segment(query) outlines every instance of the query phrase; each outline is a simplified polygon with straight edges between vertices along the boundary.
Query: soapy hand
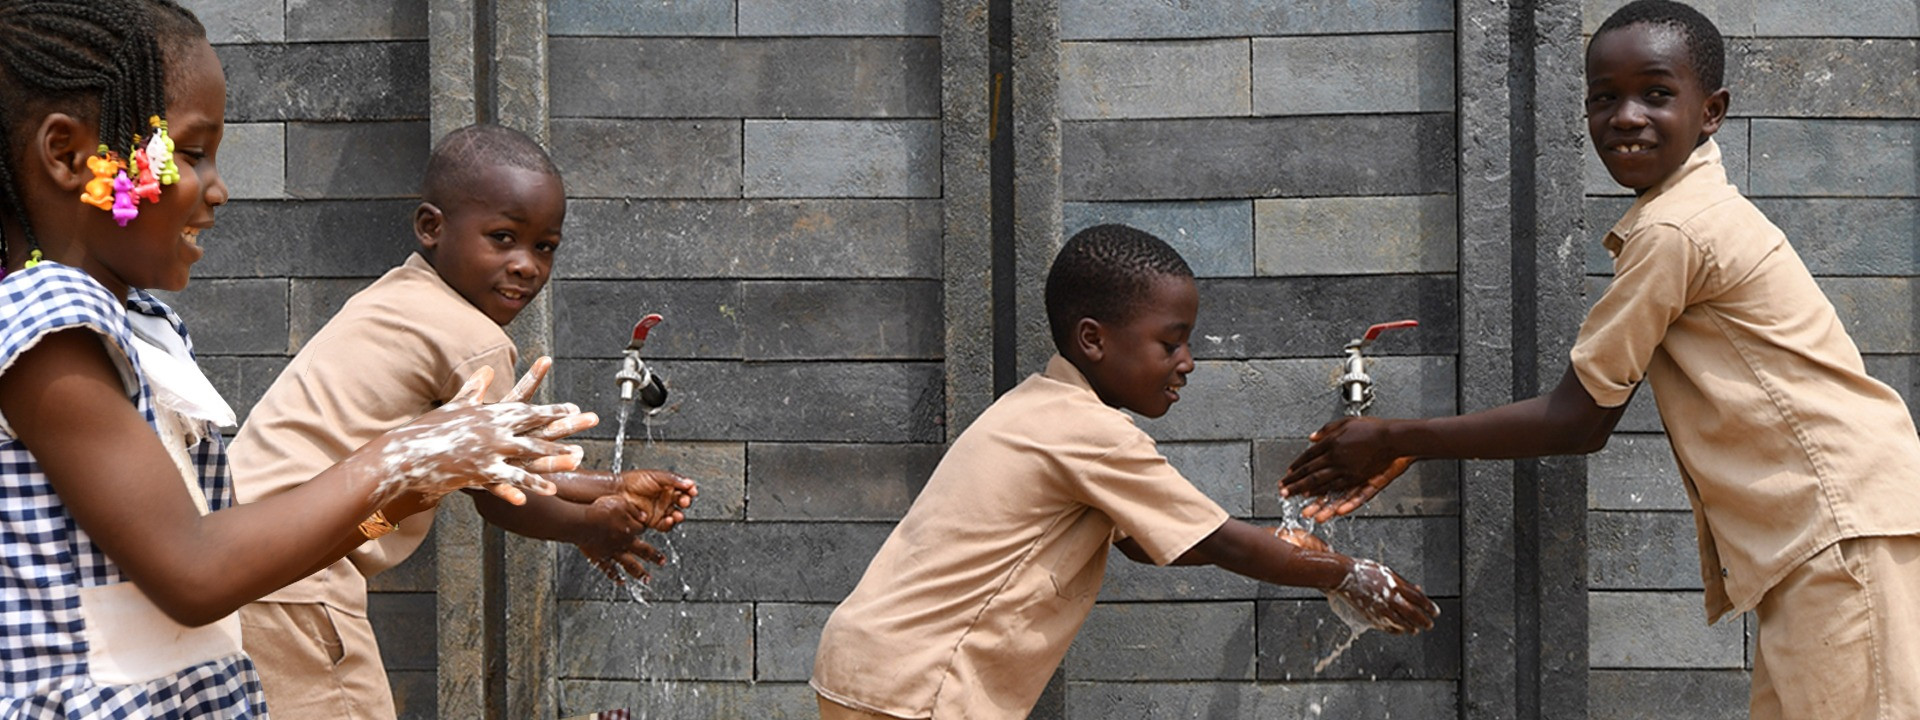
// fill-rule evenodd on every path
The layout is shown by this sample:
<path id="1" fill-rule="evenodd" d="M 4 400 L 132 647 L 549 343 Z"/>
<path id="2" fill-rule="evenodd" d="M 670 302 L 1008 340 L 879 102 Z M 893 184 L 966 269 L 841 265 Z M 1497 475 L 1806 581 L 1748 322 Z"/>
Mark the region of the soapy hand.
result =
<path id="1" fill-rule="evenodd" d="M 381 479 L 374 498 L 383 503 L 401 492 L 415 491 L 432 500 L 466 487 L 501 485 L 506 489 L 488 489 L 515 505 L 524 502 L 523 491 L 550 496 L 555 490 L 551 483 L 528 469 L 570 470 L 578 466 L 582 453 L 580 446 L 557 443 L 542 436 L 557 436 L 593 425 L 598 419 L 570 404 L 531 405 L 515 400 L 483 405 L 479 401 L 494 374 L 486 367 L 476 372 L 452 401 L 356 451 L 355 456 L 366 456 L 362 464 Z"/>
<path id="2" fill-rule="evenodd" d="M 1347 576 L 1337 587 L 1326 592 L 1335 611 L 1351 621 L 1362 622 L 1376 629 L 1395 634 L 1414 633 L 1432 628 L 1440 610 L 1418 587 L 1377 562 L 1356 558 Z M 1350 613 L 1359 617 L 1349 617 Z"/>

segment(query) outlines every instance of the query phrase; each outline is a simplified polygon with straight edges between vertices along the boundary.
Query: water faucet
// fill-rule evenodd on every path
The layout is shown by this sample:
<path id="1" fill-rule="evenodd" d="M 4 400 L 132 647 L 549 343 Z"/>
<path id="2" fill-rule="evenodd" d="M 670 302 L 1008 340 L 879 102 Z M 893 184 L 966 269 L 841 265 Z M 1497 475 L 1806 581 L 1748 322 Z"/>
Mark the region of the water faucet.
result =
<path id="1" fill-rule="evenodd" d="M 1339 393 L 1345 406 L 1344 415 L 1352 417 L 1363 415 L 1374 399 L 1372 379 L 1365 369 L 1366 361 L 1362 353 L 1365 347 L 1372 343 L 1384 330 L 1415 327 L 1419 324 L 1414 319 L 1371 325 L 1362 337 L 1352 340 L 1345 347 L 1344 372 L 1338 381 Z"/>
<path id="2" fill-rule="evenodd" d="M 668 393 L 664 380 L 647 365 L 641 356 L 641 350 L 651 329 L 664 319 L 658 314 L 649 314 L 634 325 L 630 342 L 624 350 L 620 368 L 614 377 L 619 386 L 622 403 L 631 403 L 636 395 L 646 411 L 657 410 L 665 405 Z"/>

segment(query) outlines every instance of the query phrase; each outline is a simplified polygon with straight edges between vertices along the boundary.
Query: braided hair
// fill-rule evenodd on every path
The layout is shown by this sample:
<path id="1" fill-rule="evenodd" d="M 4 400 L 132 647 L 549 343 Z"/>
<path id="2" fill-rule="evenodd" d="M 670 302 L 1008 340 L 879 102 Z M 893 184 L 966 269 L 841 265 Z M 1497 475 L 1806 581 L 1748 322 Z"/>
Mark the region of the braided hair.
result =
<path id="1" fill-rule="evenodd" d="M 27 215 L 15 169 L 26 158 L 23 150 L 36 120 L 56 111 L 96 123 L 101 143 L 117 150 L 132 147 L 136 136 L 148 130 L 146 118 L 166 113 L 167 60 L 179 56 L 196 40 L 205 40 L 205 29 L 193 13 L 172 0 L 0 0 L 0 141 L 5 141 L 5 156 L 0 158 L 0 217 L 10 217 L 19 223 L 29 248 L 39 248 Z M 0 234 L 0 271 L 7 256 L 6 238 Z"/>
<path id="2" fill-rule="evenodd" d="M 1045 304 L 1052 336 L 1061 351 L 1070 346 L 1074 326 L 1085 316 L 1106 324 L 1123 324 L 1131 320 L 1150 295 L 1155 282 L 1166 277 L 1193 277 L 1193 272 L 1178 252 L 1157 236 L 1125 225 L 1109 224 L 1086 228 L 1070 238 L 1057 254 L 1049 270 L 1044 289 Z"/>
<path id="3" fill-rule="evenodd" d="M 1594 33 L 1594 38 L 1614 30 L 1641 24 L 1671 27 L 1684 36 L 1684 45 L 1693 69 L 1702 86 L 1703 93 L 1710 94 L 1724 87 L 1724 43 L 1722 35 L 1710 19 L 1691 6 L 1670 0 L 1636 0 L 1616 10 Z"/>

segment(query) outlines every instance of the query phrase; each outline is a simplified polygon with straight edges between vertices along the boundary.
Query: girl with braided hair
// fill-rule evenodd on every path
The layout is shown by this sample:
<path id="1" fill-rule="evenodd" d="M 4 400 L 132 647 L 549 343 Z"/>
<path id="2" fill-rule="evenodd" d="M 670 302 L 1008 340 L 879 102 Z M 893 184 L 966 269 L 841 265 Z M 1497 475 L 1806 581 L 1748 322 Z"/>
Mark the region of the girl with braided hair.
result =
<path id="1" fill-rule="evenodd" d="M 224 127 L 225 77 L 197 19 L 171 0 L 0 0 L 0 272 L 0 626 L 0 718 L 264 717 L 258 676 L 238 641 L 237 608 L 336 560 L 380 529 L 379 507 L 390 501 L 427 502 L 463 487 L 483 486 L 511 502 L 553 485 L 528 471 L 572 470 L 580 449 L 554 441 L 595 422 L 572 405 L 532 406 L 525 403 L 548 363 L 540 362 L 502 403 L 477 402 L 492 374 L 481 371 L 453 402 L 367 444 L 291 493 L 235 507 L 219 425 L 232 425 L 234 416 L 195 365 L 184 324 L 145 289 L 180 290 L 202 251 L 198 239 L 229 195 L 214 163 Z"/>

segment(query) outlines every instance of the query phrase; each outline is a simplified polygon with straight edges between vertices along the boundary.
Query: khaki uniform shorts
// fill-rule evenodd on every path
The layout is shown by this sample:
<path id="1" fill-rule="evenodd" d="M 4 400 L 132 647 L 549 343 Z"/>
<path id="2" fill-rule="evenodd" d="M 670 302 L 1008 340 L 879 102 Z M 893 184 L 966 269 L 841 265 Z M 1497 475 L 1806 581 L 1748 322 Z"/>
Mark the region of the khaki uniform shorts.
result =
<path id="1" fill-rule="evenodd" d="M 265 700 L 275 720 L 395 720 L 396 709 L 370 621 L 315 603 L 255 602 L 241 608 L 242 644 L 257 668 Z"/>
<path id="2" fill-rule="evenodd" d="M 1843 540 L 1818 553 L 1768 591 L 1756 610 L 1759 624 L 1750 712 L 1753 720 L 1817 718 L 1823 720 L 1905 720 L 1920 717 L 1920 536 L 1854 538 Z"/>

